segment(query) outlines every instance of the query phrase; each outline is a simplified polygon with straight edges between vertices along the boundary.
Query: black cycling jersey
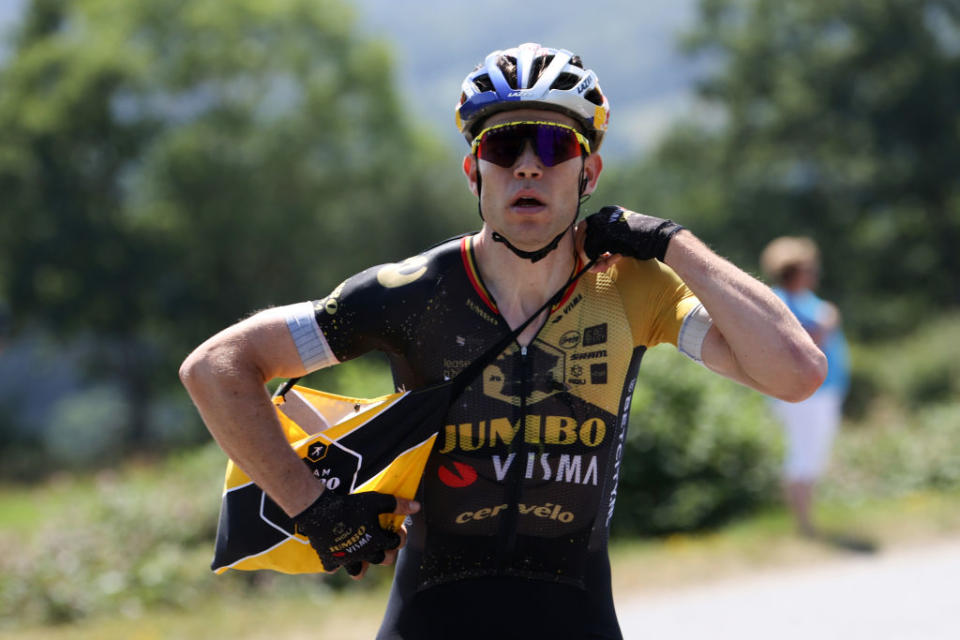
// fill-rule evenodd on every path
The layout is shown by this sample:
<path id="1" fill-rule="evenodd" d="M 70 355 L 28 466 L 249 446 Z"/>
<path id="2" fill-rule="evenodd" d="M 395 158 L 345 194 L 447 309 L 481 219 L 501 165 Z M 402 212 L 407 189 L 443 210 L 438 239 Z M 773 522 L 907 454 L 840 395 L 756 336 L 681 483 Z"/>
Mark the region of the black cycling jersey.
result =
<path id="1" fill-rule="evenodd" d="M 698 302 L 678 277 L 661 262 L 625 259 L 603 274 L 586 274 L 570 286 L 529 345 L 509 347 L 472 382 L 452 406 L 424 472 L 418 496 L 423 509 L 409 520 L 408 542 L 401 554 L 380 638 L 540 638 L 620 638 L 612 599 L 607 540 L 615 499 L 632 392 L 644 349 L 664 341 L 676 344 L 680 325 Z M 344 361 L 376 348 L 388 354 L 397 386 L 412 389 L 452 377 L 510 330 L 475 266 L 471 237 L 463 237 L 400 263 L 373 267 L 349 279 L 314 305 L 319 326 L 337 360 Z"/>

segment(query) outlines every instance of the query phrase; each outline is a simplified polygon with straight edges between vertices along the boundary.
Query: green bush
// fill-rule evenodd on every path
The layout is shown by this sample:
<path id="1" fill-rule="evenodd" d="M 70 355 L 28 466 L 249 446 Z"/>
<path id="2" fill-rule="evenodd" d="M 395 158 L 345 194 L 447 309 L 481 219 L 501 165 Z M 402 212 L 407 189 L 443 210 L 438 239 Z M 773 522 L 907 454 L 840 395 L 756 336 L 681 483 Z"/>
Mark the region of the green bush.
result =
<path id="1" fill-rule="evenodd" d="M 216 522 L 224 458 L 215 447 L 206 447 L 189 455 L 178 457 L 157 469 L 120 475 L 105 471 L 97 477 L 93 491 L 63 508 L 56 516 L 38 524 L 27 541 L 5 540 L 4 548 L 9 551 L 0 556 L 0 610 L 18 612 L 14 617 L 5 617 L 0 625 L 9 626 L 37 623 L 62 623 L 97 613 L 135 613 L 144 608 L 161 604 L 185 605 L 215 586 L 208 568 Z"/>
<path id="2" fill-rule="evenodd" d="M 854 345 L 852 352 L 852 377 L 851 392 L 846 405 L 848 416 L 858 419 L 866 419 L 878 403 L 897 406 L 906 411 L 915 411 L 931 404 L 947 402 L 960 396 L 960 316 L 953 314 L 937 318 L 929 324 L 900 339 L 872 346 Z"/>
<path id="3" fill-rule="evenodd" d="M 302 385 L 332 393 L 355 397 L 378 397 L 395 391 L 391 372 L 386 357 L 378 352 L 371 352 L 356 359 L 345 362 L 332 368 L 318 370 L 301 381 Z"/>
<path id="4" fill-rule="evenodd" d="M 831 469 L 823 489 L 824 498 L 848 501 L 858 501 L 866 497 L 881 498 L 896 497 L 923 490 L 953 491 L 960 489 L 960 402 L 935 404 L 917 411 L 894 416 L 882 424 L 868 425 L 842 433 L 835 448 Z"/>
<path id="5" fill-rule="evenodd" d="M 268 572 L 229 571 L 219 577 L 210 571 L 226 457 L 213 442 L 190 452 L 173 456 L 161 464 L 99 473 L 89 490 L 83 488 L 87 481 L 83 476 L 57 481 L 71 485 L 69 505 L 33 528 L 27 536 L 10 528 L 0 530 L 0 611 L 16 613 L 0 616 L 0 629 L 71 622 L 88 616 L 105 615 L 137 616 L 144 610 L 156 608 L 188 608 L 204 598 L 247 592 L 321 592 L 356 584 L 340 573 L 322 578 L 316 575 L 290 576 Z M 374 589 L 392 576 L 389 570 L 371 570 L 367 580 L 353 588 Z M 64 503 L 64 499 L 50 497 L 51 502 Z"/>
<path id="6" fill-rule="evenodd" d="M 635 391 L 613 526 L 614 535 L 650 535 L 710 527 L 769 502 L 775 497 L 782 449 L 780 429 L 772 418 L 763 396 L 693 364 L 671 349 L 653 349 L 645 356 Z"/>

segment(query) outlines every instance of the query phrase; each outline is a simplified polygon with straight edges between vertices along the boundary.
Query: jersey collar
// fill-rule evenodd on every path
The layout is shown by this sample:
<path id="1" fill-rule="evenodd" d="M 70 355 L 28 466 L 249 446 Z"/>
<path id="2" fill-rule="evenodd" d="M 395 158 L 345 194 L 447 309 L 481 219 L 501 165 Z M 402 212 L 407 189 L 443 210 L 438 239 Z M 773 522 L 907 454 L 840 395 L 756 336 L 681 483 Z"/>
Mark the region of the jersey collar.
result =
<path id="1" fill-rule="evenodd" d="M 460 242 L 461 256 L 468 279 L 479 297 L 490 310 L 499 315 L 499 311 L 493 298 L 483 281 L 477 266 L 474 249 L 473 236 L 464 236 Z M 571 296 L 579 281 L 575 281 L 570 283 L 559 301 L 550 310 L 551 314 L 565 304 Z M 577 254 L 573 273 L 579 272 L 583 265 L 581 258 Z"/>

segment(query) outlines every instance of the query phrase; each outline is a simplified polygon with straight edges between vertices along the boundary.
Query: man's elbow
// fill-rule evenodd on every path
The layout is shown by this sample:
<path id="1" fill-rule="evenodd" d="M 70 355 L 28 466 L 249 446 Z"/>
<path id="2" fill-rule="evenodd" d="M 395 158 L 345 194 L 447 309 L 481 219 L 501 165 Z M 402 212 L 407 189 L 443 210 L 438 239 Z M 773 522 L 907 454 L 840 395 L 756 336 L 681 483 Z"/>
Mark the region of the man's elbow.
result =
<path id="1" fill-rule="evenodd" d="M 207 340 L 188 355 L 179 368 L 179 379 L 190 394 L 196 400 L 197 395 L 220 390 L 226 385 L 243 384 L 245 389 L 252 385 L 263 385 L 269 380 L 249 349 L 244 348 L 244 342 L 233 339 L 228 334 L 220 334 Z"/>
<path id="2" fill-rule="evenodd" d="M 779 399 L 789 402 L 799 402 L 808 398 L 820 387 L 826 378 L 828 367 L 826 358 L 822 351 L 814 346 L 797 356 L 792 370 L 793 374 L 789 379 L 790 384 L 785 386 L 777 395 Z"/>
<path id="3" fill-rule="evenodd" d="M 211 339 L 194 349 L 183 362 L 179 369 L 179 377 L 181 382 L 190 394 L 194 396 L 208 386 L 213 384 L 228 371 L 232 368 L 229 364 L 231 360 L 227 351 L 216 339 Z"/>
<path id="4" fill-rule="evenodd" d="M 181 364 L 178 372 L 179 378 L 184 387 L 189 391 L 197 386 L 204 377 L 204 372 L 210 369 L 205 363 L 204 357 L 199 348 L 189 354 Z"/>

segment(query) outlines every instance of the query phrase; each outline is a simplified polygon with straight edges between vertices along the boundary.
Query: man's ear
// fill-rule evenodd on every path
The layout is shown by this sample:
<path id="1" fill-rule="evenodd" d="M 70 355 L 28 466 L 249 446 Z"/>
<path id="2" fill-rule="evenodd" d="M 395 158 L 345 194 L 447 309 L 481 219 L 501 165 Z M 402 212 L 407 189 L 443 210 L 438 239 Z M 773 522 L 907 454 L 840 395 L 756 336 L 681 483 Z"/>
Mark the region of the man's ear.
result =
<path id="1" fill-rule="evenodd" d="M 596 188 L 600 173 L 602 172 L 603 166 L 602 157 L 596 153 L 588 155 L 584 163 L 584 180 L 586 183 L 583 190 L 584 195 L 592 193 Z"/>
<path id="2" fill-rule="evenodd" d="M 477 182 L 478 162 L 475 156 L 471 154 L 468 154 L 464 156 L 462 167 L 464 173 L 468 181 L 469 188 L 473 195 L 478 196 Z"/>

